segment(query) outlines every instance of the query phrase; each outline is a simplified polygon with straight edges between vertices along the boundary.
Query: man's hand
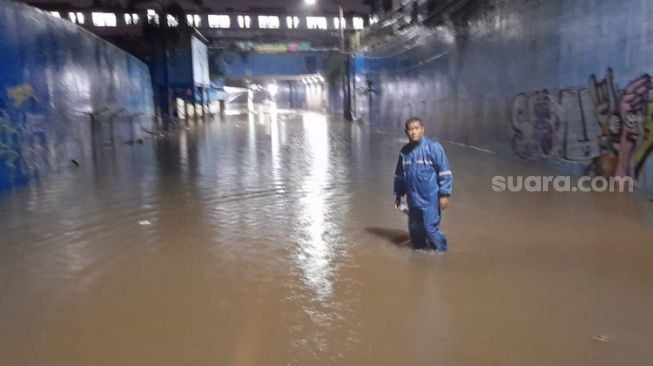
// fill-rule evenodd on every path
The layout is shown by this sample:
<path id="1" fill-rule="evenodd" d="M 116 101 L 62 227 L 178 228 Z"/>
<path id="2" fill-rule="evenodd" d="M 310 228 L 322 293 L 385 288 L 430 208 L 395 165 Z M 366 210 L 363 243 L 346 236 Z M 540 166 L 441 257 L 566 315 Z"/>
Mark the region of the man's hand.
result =
<path id="1" fill-rule="evenodd" d="M 440 208 L 441 210 L 445 210 L 449 205 L 449 197 L 445 196 L 439 198 L 439 202 Z"/>
<path id="2" fill-rule="evenodd" d="M 397 207 L 398 208 L 401 203 L 401 198 L 400 196 L 396 196 L 395 199 L 395 207 Z"/>

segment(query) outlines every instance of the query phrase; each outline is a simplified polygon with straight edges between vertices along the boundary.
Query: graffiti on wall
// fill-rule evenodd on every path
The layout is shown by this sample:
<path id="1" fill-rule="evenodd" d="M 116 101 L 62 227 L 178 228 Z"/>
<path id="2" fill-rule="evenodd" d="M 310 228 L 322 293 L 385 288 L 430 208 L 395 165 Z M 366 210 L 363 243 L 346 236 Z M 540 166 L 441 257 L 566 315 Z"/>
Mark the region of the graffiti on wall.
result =
<path id="1" fill-rule="evenodd" d="M 63 145 L 51 139 L 47 139 L 45 117 L 41 114 L 27 112 L 23 106 L 30 100 L 37 101 L 33 94 L 33 88 L 29 85 L 14 86 L 6 89 L 7 94 L 12 102 L 12 108 L 8 110 L 0 108 L 0 164 L 4 164 L 6 175 L 9 182 L 13 182 L 19 179 L 25 179 L 38 178 L 40 173 L 45 169 L 53 167 L 54 157 L 63 154 Z"/>
<path id="2" fill-rule="evenodd" d="M 23 84 L 13 87 L 7 88 L 7 94 L 13 101 L 15 107 L 19 108 L 27 101 L 34 98 L 34 91 L 31 85 L 27 84 Z"/>
<path id="3" fill-rule="evenodd" d="M 19 155 L 18 152 L 19 150 L 17 145 L 21 139 L 23 132 L 22 128 L 11 122 L 8 114 L 4 111 L 0 109 L 0 162 L 4 162 L 7 169 L 8 176 L 13 180 L 17 169 L 16 163 Z"/>
<path id="4" fill-rule="evenodd" d="M 520 93 L 515 97 L 512 107 L 512 126 L 514 133 L 511 143 L 514 153 L 525 159 L 545 159 L 550 158 L 573 162 L 587 162 L 587 174 L 603 176 L 639 176 L 646 160 L 653 149 L 653 103 L 651 102 L 652 84 L 651 75 L 644 74 L 629 82 L 623 90 L 618 90 L 613 81 L 613 71 L 609 68 L 603 80 L 591 75 L 588 87 L 566 89 L 555 91 L 543 90 L 527 93 Z"/>

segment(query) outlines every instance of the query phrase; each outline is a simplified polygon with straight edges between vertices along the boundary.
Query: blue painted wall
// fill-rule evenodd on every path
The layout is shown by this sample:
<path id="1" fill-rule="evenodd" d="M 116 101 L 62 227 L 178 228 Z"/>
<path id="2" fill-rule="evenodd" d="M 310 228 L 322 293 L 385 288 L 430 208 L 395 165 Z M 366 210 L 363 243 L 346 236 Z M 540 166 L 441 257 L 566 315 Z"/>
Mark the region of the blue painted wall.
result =
<path id="1" fill-rule="evenodd" d="M 411 115 L 421 116 L 426 120 L 429 133 L 438 137 L 491 150 L 506 156 L 515 156 L 576 171 L 605 175 L 636 175 L 648 191 L 653 187 L 653 109 L 650 76 L 653 71 L 653 5 L 650 0 L 531 0 L 525 1 L 475 0 L 437 26 L 418 26 L 375 44 L 369 37 L 370 52 L 359 54 L 354 63 L 356 74 L 356 115 L 379 129 L 401 132 L 404 120 Z"/>
<path id="2" fill-rule="evenodd" d="M 278 82 L 278 90 L 274 100 L 277 104 L 278 108 L 289 108 L 304 109 L 307 105 L 307 99 L 306 86 L 299 82 Z"/>
<path id="3" fill-rule="evenodd" d="M 116 114 L 113 136 L 116 142 L 139 138 L 141 127 L 152 128 L 153 105 L 149 71 L 146 65 L 118 48 L 67 21 L 54 18 L 34 8 L 4 0 L 0 0 L 0 129 L 0 193 L 36 180 L 51 172 L 70 165 L 71 158 L 83 164 L 92 162 L 94 141 L 103 144 L 108 138 L 97 134 L 106 133 L 106 124 L 97 125 L 93 136 L 89 114 L 96 113 L 99 120 L 107 120 L 109 115 Z"/>
<path id="4" fill-rule="evenodd" d="M 244 54 L 228 51 L 221 54 L 214 59 L 215 65 L 223 74 L 225 78 L 256 76 L 283 75 L 299 75 L 325 73 L 331 56 L 330 52 L 310 52 L 288 53 L 250 53 Z"/>

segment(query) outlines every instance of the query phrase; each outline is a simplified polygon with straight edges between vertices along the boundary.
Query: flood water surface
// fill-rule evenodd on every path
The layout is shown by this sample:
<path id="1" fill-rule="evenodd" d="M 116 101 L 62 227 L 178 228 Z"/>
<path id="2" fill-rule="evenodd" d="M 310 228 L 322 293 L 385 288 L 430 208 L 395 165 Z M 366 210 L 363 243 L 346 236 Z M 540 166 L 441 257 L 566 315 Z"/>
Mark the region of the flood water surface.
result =
<path id="1" fill-rule="evenodd" d="M 454 174 L 454 196 L 441 224 L 449 239 L 451 252 L 444 256 L 409 249 L 406 217 L 393 207 L 392 182 L 397 153 L 404 142 L 400 135 L 382 134 L 314 112 L 233 117 L 197 125 L 169 136 L 105 153 L 94 172 L 83 169 L 60 173 L 37 184 L 0 197 L 0 358 L 3 365 L 624 365 L 645 365 L 653 363 L 653 204 L 637 194 L 559 193 L 493 193 L 490 178 L 495 175 L 542 174 L 542 168 L 445 143 Z"/>

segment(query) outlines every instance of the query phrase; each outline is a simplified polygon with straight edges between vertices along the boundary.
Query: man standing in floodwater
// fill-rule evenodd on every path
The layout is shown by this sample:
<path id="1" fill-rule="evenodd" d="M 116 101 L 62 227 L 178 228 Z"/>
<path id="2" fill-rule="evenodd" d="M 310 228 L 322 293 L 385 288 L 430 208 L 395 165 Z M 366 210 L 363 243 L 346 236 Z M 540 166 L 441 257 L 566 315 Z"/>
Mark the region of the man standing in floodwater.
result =
<path id="1" fill-rule="evenodd" d="M 405 122 L 405 132 L 410 141 L 401 149 L 395 172 L 394 184 L 395 204 L 399 208 L 403 195 L 407 196 L 410 235 L 412 244 L 415 249 L 433 248 L 440 253 L 447 252 L 447 240 L 445 236 L 440 230 L 441 212 L 448 207 L 452 189 L 453 178 L 445 152 L 441 144 L 424 136 L 425 131 L 423 123 L 419 118 L 411 117 Z"/>

